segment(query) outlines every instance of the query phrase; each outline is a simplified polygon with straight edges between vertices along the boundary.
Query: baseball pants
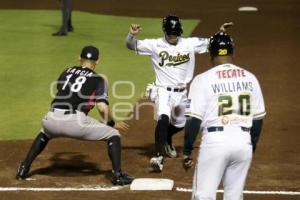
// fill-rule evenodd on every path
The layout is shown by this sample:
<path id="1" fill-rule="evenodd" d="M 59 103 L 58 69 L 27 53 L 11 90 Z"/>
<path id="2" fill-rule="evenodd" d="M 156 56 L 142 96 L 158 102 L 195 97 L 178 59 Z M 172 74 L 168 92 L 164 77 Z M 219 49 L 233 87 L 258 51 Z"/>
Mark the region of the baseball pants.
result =
<path id="1" fill-rule="evenodd" d="M 63 31 L 67 32 L 68 28 L 68 26 L 71 26 L 71 16 L 73 0 L 62 0 L 62 24 L 61 31 Z"/>
<path id="2" fill-rule="evenodd" d="M 223 132 L 208 133 L 213 135 L 213 140 L 207 140 L 202 142 L 194 175 L 192 200 L 216 200 L 216 191 L 222 179 L 223 180 L 224 192 L 224 200 L 243 200 L 243 191 L 248 171 L 249 170 L 252 158 L 252 147 L 250 143 L 236 139 L 228 137 L 224 142 L 222 134 L 228 134 Z M 248 133 L 237 133 L 234 135 L 241 134 L 250 134 Z"/>
<path id="3" fill-rule="evenodd" d="M 159 87 L 157 89 L 157 95 L 155 99 L 155 103 L 157 111 L 157 117 L 158 117 L 164 114 L 165 115 L 169 116 L 171 124 L 178 128 L 184 127 L 186 120 L 185 116 L 184 116 L 186 104 L 186 99 L 187 99 L 186 95 L 186 91 L 181 92 L 177 92 L 167 91 L 165 88 Z"/>
<path id="4" fill-rule="evenodd" d="M 119 131 L 105 124 L 101 123 L 97 120 L 91 117 L 87 116 L 82 112 L 78 111 L 72 114 L 65 114 L 66 110 L 60 109 L 54 109 L 54 111 L 51 111 L 46 114 L 42 121 L 43 131 L 49 138 L 64 137 L 79 139 L 86 140 L 106 140 L 114 136 L 120 136 Z"/>

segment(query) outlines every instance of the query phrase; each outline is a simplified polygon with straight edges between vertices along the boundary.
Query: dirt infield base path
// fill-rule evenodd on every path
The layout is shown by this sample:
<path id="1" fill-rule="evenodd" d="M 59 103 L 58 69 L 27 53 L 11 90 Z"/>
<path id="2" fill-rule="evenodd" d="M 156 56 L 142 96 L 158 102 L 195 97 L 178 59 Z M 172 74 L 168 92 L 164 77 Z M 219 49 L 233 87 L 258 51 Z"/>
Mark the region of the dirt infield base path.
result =
<path id="1" fill-rule="evenodd" d="M 237 1 L 233 0 L 223 1 L 184 1 L 174 0 L 143 2 L 136 0 L 123 1 L 119 0 L 105 0 L 101 1 L 85 0 L 77 0 L 75 4 L 75 9 L 86 11 L 117 15 L 156 17 L 161 17 L 170 13 L 175 13 L 181 17 L 201 19 L 201 23 L 194 31 L 193 35 L 209 36 L 216 31 L 220 24 L 226 21 L 232 21 L 236 24 L 230 31 L 236 42 L 236 63 L 255 73 L 260 80 L 265 97 L 267 115 L 264 128 L 246 185 L 246 190 L 275 190 L 300 191 L 300 150 L 298 129 L 300 131 L 300 107 L 299 100 L 300 70 L 296 59 L 300 51 L 300 28 L 299 21 L 300 5 L 297 0 L 283 0 Z M 109 185 L 110 163 L 107 156 L 106 143 L 88 142 L 60 139 L 51 142 L 47 148 L 34 163 L 30 174 L 33 181 L 16 181 L 14 177 L 17 165 L 27 152 L 32 141 L 0 141 L 0 187 L 91 187 L 99 185 Z M 159 177 L 175 179 L 175 187 L 182 187 L 191 188 L 192 177 L 193 171 L 185 172 L 181 166 L 181 159 L 167 159 L 163 173 L 159 174 L 150 173 L 148 167 L 149 158 L 152 151 L 154 122 L 150 116 L 153 116 L 151 110 L 144 109 L 141 114 L 141 120 L 131 120 L 131 131 L 123 134 L 123 148 L 122 157 L 124 170 L 137 177 Z M 1 192 L 0 199 L 124 199 L 190 199 L 190 193 L 168 192 L 129 192 L 127 187 L 119 191 L 109 192 Z M 8 1 L 0 0 L 0 8 L 13 8 L 58 9 L 59 5 L 57 1 L 43 0 L 30 0 L 24 1 L 20 0 Z M 245 199 L 299 199 L 299 196 L 274 196 L 245 195 Z M 197 59 L 197 73 L 207 69 L 209 65 L 209 57 L 200 55 Z M 239 6 L 255 6 L 260 10 L 257 12 L 243 13 L 236 12 Z M 182 134 L 175 137 L 175 143 L 181 154 L 182 140 Z"/>

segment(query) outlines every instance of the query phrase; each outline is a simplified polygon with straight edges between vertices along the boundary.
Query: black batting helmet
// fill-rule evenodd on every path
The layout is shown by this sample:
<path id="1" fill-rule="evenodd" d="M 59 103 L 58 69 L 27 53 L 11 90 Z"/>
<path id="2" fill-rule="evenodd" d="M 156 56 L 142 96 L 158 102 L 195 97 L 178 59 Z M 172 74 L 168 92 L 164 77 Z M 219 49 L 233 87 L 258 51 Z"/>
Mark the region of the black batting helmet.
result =
<path id="1" fill-rule="evenodd" d="M 232 55 L 233 53 L 234 47 L 234 43 L 231 37 L 227 33 L 223 32 L 219 32 L 210 38 L 210 40 L 208 49 L 209 51 L 211 56 L 223 56 Z"/>
<path id="2" fill-rule="evenodd" d="M 181 35 L 183 32 L 180 18 L 178 16 L 172 15 L 168 15 L 168 16 L 163 17 L 162 28 L 165 34 L 170 35 L 172 35 L 181 36 Z"/>

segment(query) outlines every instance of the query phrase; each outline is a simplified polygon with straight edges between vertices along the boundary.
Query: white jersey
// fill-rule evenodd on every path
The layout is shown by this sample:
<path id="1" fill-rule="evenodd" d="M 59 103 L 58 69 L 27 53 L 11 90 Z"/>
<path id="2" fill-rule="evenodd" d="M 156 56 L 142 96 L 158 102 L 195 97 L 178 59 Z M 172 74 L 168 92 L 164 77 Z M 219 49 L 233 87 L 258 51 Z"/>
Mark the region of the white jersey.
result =
<path id="1" fill-rule="evenodd" d="M 187 38 L 183 38 L 179 37 L 177 45 L 172 45 L 168 43 L 164 37 L 157 39 L 153 39 L 137 40 L 136 52 L 141 55 L 149 55 L 151 58 L 153 67 L 155 72 L 156 78 L 155 84 L 159 86 L 186 86 L 187 83 L 190 82 L 193 77 L 194 70 L 195 64 L 195 53 L 199 54 L 207 52 L 207 49 L 209 41 L 207 38 L 199 38 L 195 37 Z"/>
<path id="2" fill-rule="evenodd" d="M 265 110 L 264 101 L 259 83 L 255 76 L 246 70 L 232 64 L 221 64 L 195 77 L 191 85 L 188 98 L 188 102 L 186 111 L 186 115 L 195 117 L 202 120 L 201 127 L 203 135 L 206 135 L 208 127 L 216 127 L 221 126 L 225 128 L 236 127 L 245 127 L 249 128 L 252 127 L 252 120 L 262 118 L 266 115 Z"/>

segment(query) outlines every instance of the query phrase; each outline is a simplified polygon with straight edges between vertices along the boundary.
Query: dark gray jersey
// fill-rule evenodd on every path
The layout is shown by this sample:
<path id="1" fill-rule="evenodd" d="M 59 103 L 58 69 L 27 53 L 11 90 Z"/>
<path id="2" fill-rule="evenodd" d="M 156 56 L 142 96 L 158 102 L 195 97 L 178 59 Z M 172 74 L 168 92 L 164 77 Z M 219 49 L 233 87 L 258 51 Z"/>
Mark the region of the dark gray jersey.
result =
<path id="1" fill-rule="evenodd" d="M 75 66 L 70 68 L 65 69 L 59 77 L 57 84 L 57 92 L 56 96 L 53 100 L 51 106 L 53 108 L 67 109 L 78 110 L 83 112 L 87 114 L 94 106 L 96 102 L 104 102 L 108 104 L 108 89 L 107 84 L 103 77 L 102 77 L 97 74 L 92 70 L 88 68 L 80 66 Z"/>

